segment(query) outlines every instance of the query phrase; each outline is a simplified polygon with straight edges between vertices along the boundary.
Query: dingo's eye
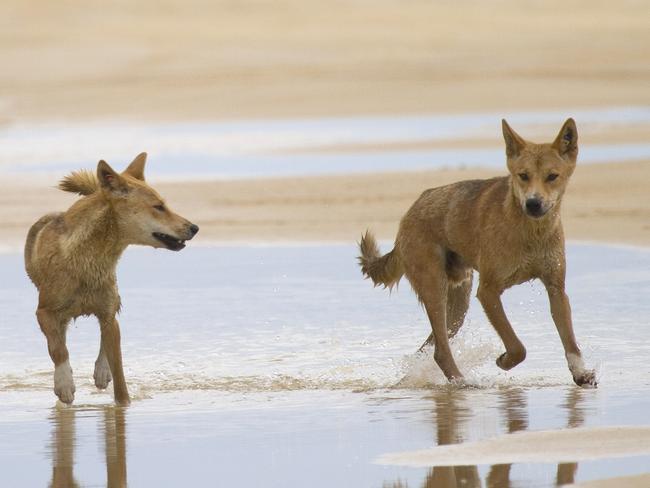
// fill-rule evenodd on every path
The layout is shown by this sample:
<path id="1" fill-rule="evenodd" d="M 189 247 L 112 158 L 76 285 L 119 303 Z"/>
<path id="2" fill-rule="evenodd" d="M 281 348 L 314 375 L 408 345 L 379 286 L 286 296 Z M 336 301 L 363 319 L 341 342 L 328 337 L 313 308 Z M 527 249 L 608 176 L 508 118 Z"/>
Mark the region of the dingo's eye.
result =
<path id="1" fill-rule="evenodd" d="M 161 204 L 157 205 L 155 205 L 154 208 L 155 209 L 161 212 L 164 212 L 165 210 L 165 206 Z"/>
<path id="2" fill-rule="evenodd" d="M 529 179 L 529 177 L 527 173 L 522 173 L 518 174 L 519 178 L 523 181 L 528 181 Z"/>
<path id="3" fill-rule="evenodd" d="M 553 181 L 557 179 L 559 175 L 555 173 L 552 173 L 548 175 L 546 181 L 550 181 L 549 182 Z"/>

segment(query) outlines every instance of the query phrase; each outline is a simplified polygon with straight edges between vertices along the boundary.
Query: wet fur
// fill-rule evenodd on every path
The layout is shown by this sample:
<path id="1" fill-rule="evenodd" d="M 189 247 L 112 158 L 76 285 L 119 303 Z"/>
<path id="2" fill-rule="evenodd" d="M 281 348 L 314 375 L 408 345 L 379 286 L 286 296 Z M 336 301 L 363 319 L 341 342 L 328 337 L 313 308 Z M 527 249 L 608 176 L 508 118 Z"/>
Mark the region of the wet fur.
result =
<path id="1" fill-rule="evenodd" d="M 75 172 L 64 178 L 58 186 L 63 190 L 85 195 L 75 202 L 67 211 L 47 214 L 36 222 L 29 231 L 25 246 L 25 264 L 27 273 L 39 291 L 37 318 L 40 326 L 47 339 L 49 352 L 55 367 L 55 392 L 64 403 L 72 403 L 74 396 L 74 388 L 66 344 L 66 329 L 70 320 L 83 315 L 93 315 L 98 318 L 101 330 L 101 342 L 94 375 L 97 387 L 104 388 L 113 379 L 115 400 L 121 404 L 129 403 L 129 398 L 122 367 L 119 325 L 115 317 L 121 307 L 116 280 L 116 265 L 125 248 L 131 244 L 165 247 L 163 243 L 152 236 L 152 229 L 184 239 L 191 239 L 199 228 L 164 207 L 164 212 L 154 209 L 154 205 L 163 204 L 162 198 L 144 180 L 144 166 L 147 155 L 143 153 L 136 158 L 123 173 L 118 174 L 103 160 L 98 164 L 96 176 L 86 171 Z"/>
<path id="2" fill-rule="evenodd" d="M 573 119 L 568 119 L 553 143 L 537 144 L 526 141 L 513 131 L 504 120 L 503 127 L 509 175 L 485 180 L 463 181 L 425 191 L 402 218 L 393 250 L 382 257 L 372 234 L 366 233 L 360 243 L 360 263 L 363 273 L 375 283 L 391 287 L 405 274 L 426 310 L 433 330 L 423 346 L 435 346 L 434 358 L 449 380 L 460 380 L 462 376 L 454 361 L 448 341 L 461 327 L 467 311 L 472 285 L 472 271 L 478 271 L 480 279 L 477 295 L 490 321 L 503 341 L 506 351 L 497 360 L 497 366 L 509 370 L 525 359 L 526 349 L 514 332 L 504 312 L 500 297 L 505 289 L 533 279 L 540 279 L 547 288 L 553 318 L 563 343 L 568 365 L 574 380 L 579 385 L 596 386 L 595 372 L 585 369 L 572 327 L 570 306 L 565 291 L 565 246 L 560 214 L 562 197 L 575 167 L 578 152 L 576 127 Z"/>

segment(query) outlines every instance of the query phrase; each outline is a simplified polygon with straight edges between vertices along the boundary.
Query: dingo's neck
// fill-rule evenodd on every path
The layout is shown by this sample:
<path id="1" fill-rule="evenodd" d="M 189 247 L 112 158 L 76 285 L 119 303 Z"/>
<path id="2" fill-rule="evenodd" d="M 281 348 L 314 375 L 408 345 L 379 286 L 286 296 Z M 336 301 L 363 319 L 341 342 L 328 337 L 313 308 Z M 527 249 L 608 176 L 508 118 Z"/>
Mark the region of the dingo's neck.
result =
<path id="1" fill-rule="evenodd" d="M 67 230 L 61 241 L 62 249 L 68 258 L 84 268 L 89 267 L 94 269 L 107 271 L 115 269 L 117 262 L 127 245 L 121 238 L 115 213 L 110 204 L 99 194 L 94 194 L 77 201 L 64 215 Z"/>

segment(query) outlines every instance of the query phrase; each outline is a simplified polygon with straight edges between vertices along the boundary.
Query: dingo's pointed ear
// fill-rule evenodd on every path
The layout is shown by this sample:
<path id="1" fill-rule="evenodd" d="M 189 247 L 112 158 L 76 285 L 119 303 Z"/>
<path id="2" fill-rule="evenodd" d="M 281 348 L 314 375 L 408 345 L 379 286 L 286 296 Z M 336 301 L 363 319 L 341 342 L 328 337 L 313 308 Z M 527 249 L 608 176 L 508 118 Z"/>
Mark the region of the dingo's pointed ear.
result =
<path id="1" fill-rule="evenodd" d="M 505 119 L 502 119 L 502 126 L 503 136 L 505 141 L 506 147 L 506 154 L 508 158 L 513 158 L 518 156 L 521 150 L 525 145 L 524 139 L 519 136 L 508 124 Z"/>
<path id="2" fill-rule="evenodd" d="M 578 135 L 575 122 L 571 117 L 565 121 L 562 127 L 552 146 L 557 150 L 562 157 L 568 157 L 573 160 L 577 159 L 578 149 Z"/>
<path id="3" fill-rule="evenodd" d="M 119 191 L 124 192 L 127 188 L 125 183 L 120 175 L 114 171 L 106 161 L 100 160 L 97 166 L 97 177 L 101 187 L 113 191 Z"/>
<path id="4" fill-rule="evenodd" d="M 144 173 L 144 169 L 147 157 L 147 152 L 142 152 L 133 160 L 123 173 L 123 174 L 127 174 L 141 181 L 145 181 Z"/>

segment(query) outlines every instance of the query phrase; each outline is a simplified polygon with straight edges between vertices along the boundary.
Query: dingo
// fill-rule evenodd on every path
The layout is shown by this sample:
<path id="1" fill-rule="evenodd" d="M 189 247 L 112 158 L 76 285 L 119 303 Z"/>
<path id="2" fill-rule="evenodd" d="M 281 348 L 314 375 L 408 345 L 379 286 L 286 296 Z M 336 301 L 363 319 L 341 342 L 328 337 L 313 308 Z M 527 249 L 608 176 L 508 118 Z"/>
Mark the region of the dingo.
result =
<path id="1" fill-rule="evenodd" d="M 511 129 L 506 121 L 502 121 L 509 176 L 490 179 L 465 181 L 425 191 L 402 218 L 393 251 L 381 257 L 374 237 L 368 232 L 360 242 L 362 272 L 377 285 L 394 286 L 405 274 L 424 306 L 433 330 L 423 345 L 435 345 L 434 359 L 449 380 L 461 380 L 462 376 L 451 353 L 448 338 L 454 336 L 462 325 L 467 311 L 472 284 L 472 270 L 478 270 L 480 278 L 477 296 L 507 350 L 495 361 L 500 368 L 508 370 L 525 360 L 526 349 L 514 332 L 505 314 L 500 297 L 503 291 L 514 285 L 538 278 L 544 283 L 548 294 L 552 316 L 560 336 L 569 368 L 577 385 L 595 387 L 597 383 L 594 371 L 585 369 L 573 332 L 569 300 L 565 292 L 565 251 L 563 230 L 560 218 L 560 204 L 569 179 L 575 168 L 578 151 L 578 136 L 574 119 L 567 119 L 553 143 L 537 144 L 526 141 Z"/>
<path id="2" fill-rule="evenodd" d="M 170 210 L 156 191 L 144 182 L 145 153 L 138 155 L 123 173 L 118 174 L 103 160 L 98 163 L 96 176 L 86 171 L 73 172 L 59 183 L 60 190 L 77 193 L 83 196 L 66 211 L 45 215 L 32 226 L 28 234 L 25 247 L 25 262 L 27 273 L 39 291 L 39 300 L 36 314 L 41 329 L 47 339 L 49 354 L 55 366 L 54 377 L 54 391 L 62 402 L 69 404 L 73 401 L 75 389 L 66 341 L 66 329 L 70 320 L 82 315 L 94 315 L 98 318 L 101 330 L 101 342 L 94 372 L 95 385 L 103 390 L 113 378 L 115 401 L 120 404 L 128 404 L 130 400 L 123 373 L 119 326 L 115 317 L 121 306 L 116 281 L 116 264 L 125 249 L 130 243 L 179 251 L 185 247 L 185 240 L 193 239 L 199 228 Z"/>

